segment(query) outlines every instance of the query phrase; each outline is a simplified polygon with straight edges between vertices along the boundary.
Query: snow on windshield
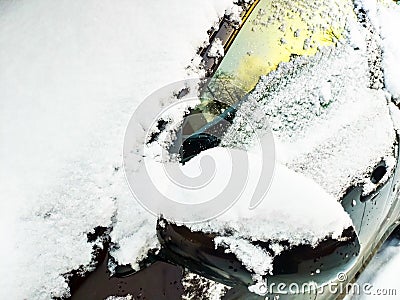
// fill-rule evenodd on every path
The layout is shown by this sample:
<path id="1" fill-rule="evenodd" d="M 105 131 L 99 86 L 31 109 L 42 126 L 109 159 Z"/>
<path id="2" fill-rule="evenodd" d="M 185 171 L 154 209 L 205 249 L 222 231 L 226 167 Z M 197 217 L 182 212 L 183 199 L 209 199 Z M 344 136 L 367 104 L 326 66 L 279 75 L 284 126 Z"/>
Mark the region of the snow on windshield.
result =
<path id="1" fill-rule="evenodd" d="M 242 118 L 252 119 L 255 106 L 264 113 L 264 120 L 253 120 L 257 124 L 264 124 L 273 130 L 276 144 L 278 160 L 292 169 L 313 179 L 331 194 L 339 199 L 350 185 L 364 184 L 364 193 L 369 193 L 374 187 L 369 180 L 373 167 L 383 159 L 389 168 L 388 175 L 394 166 L 394 156 L 395 133 L 389 110 L 390 95 L 383 91 L 369 88 L 368 53 L 346 45 L 340 45 L 335 48 L 322 49 L 315 57 L 302 57 L 281 65 L 277 70 L 262 78 L 247 102 L 241 105 L 237 118 L 224 140 L 225 145 L 230 146 L 248 143 L 253 134 L 242 129 Z M 237 135 L 239 128 L 243 135 Z"/>

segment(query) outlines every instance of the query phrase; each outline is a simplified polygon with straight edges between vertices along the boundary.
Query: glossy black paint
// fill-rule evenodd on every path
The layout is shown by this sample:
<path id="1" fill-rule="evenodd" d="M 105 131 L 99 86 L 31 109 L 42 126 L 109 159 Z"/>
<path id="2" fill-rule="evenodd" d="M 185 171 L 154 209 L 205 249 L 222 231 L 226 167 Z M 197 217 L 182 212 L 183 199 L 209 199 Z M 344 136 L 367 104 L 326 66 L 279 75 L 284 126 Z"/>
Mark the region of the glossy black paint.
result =
<path id="1" fill-rule="evenodd" d="M 157 229 L 159 239 L 163 247 L 163 252 L 166 259 L 175 264 L 182 265 L 203 276 L 230 286 L 241 285 L 247 286 L 254 284 L 252 275 L 233 253 L 226 253 L 224 248 L 220 247 L 215 248 L 214 239 L 215 235 L 192 231 L 184 226 L 179 226 L 162 219 L 158 224 Z M 271 280 L 276 280 L 280 282 L 307 282 L 311 280 L 322 284 L 338 273 L 345 270 L 355 259 L 359 252 L 360 248 L 356 234 L 352 228 L 347 228 L 339 240 L 333 239 L 328 237 L 315 247 L 306 244 L 290 247 L 288 243 L 283 241 L 281 245 L 289 246 L 283 252 L 275 257 L 273 264 L 274 276 L 267 276 Z M 268 252 L 273 252 L 270 247 L 271 242 L 253 242 Z"/>

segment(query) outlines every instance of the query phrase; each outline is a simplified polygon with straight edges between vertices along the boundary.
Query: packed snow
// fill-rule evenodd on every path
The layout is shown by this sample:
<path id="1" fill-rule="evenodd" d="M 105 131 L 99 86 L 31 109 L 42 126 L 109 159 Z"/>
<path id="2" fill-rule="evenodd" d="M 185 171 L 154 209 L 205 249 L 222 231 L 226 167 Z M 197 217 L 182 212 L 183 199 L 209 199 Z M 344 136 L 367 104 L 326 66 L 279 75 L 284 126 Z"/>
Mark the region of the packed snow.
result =
<path id="1" fill-rule="evenodd" d="M 262 78 L 246 102 L 241 105 L 236 119 L 224 139 L 225 146 L 233 146 L 247 144 L 255 135 L 242 127 L 250 121 L 254 124 L 263 124 L 259 131 L 271 128 L 274 134 L 278 160 L 292 169 L 312 178 L 328 192 L 339 199 L 351 184 L 364 184 L 364 193 L 368 193 L 375 188 L 369 179 L 373 167 L 383 159 L 388 167 L 388 175 L 394 167 L 394 155 L 395 133 L 389 109 L 387 93 L 369 88 L 368 58 L 366 53 L 346 45 L 339 45 L 339 47 L 322 49 L 316 56 L 297 58 L 288 63 L 281 64 L 277 70 Z M 260 112 L 255 115 L 255 110 Z"/>
<path id="2" fill-rule="evenodd" d="M 293 245 L 304 243 L 315 244 L 322 238 L 328 236 L 339 237 L 344 229 L 352 225 L 350 219 L 336 199 L 325 191 L 311 179 L 301 174 L 291 170 L 279 163 L 275 166 L 274 176 L 268 192 L 265 197 L 255 209 L 249 210 L 249 200 L 258 182 L 257 178 L 260 173 L 260 153 L 249 149 L 249 171 L 247 186 L 237 201 L 228 211 L 217 218 L 206 222 L 188 225 L 192 230 L 218 233 L 222 236 L 234 236 L 248 240 L 273 241 L 288 241 Z M 217 147 L 205 151 L 187 163 L 187 168 L 197 169 L 203 156 L 229 156 L 223 147 Z M 317 207 L 325 208 L 318 211 Z M 288 189 L 288 182 L 292 183 Z"/>
<path id="3" fill-rule="evenodd" d="M 113 226 L 112 237 L 118 248 L 113 254 L 121 263 L 135 263 L 152 247 L 156 246 L 155 219 L 140 207 L 132 197 L 122 171 L 122 149 L 124 132 L 129 119 L 138 104 L 154 90 L 175 80 L 180 80 L 187 75 L 186 67 L 194 56 L 198 46 L 208 39 L 207 31 L 232 4 L 230 1 L 195 1 L 141 2 L 121 1 L 118 5 L 113 1 L 38 1 L 1 1 L 0 7 L 0 159 L 2 167 L 0 173 L 1 190 L 0 227 L 2 241 L 0 271 L 0 299 L 47 299 L 68 294 L 68 287 L 62 275 L 82 265 L 89 268 L 93 243 L 87 243 L 87 234 L 97 226 Z"/>
<path id="4" fill-rule="evenodd" d="M 286 241 L 292 245 L 307 244 L 315 245 L 322 239 L 329 236 L 335 238 L 340 237 L 344 229 L 352 226 L 352 222 L 338 201 L 311 179 L 291 170 L 279 163 L 275 167 L 274 175 L 267 195 L 255 209 L 249 210 L 249 200 L 257 185 L 260 168 L 260 163 L 261 156 L 259 152 L 249 149 L 249 171 L 247 186 L 235 204 L 225 213 L 210 221 L 186 225 L 193 230 L 216 234 L 215 243 L 216 247 L 221 245 L 228 252 L 234 253 L 244 264 L 249 270 L 261 275 L 273 273 L 272 264 L 272 256 L 264 249 L 252 245 L 251 241 L 261 241 L 272 242 L 272 249 L 277 250 L 276 255 L 282 250 L 279 242 Z M 217 147 L 203 152 L 186 164 L 188 168 L 198 168 L 199 162 L 203 156 L 219 157 L 225 154 L 229 157 L 223 147 Z M 290 181 L 290 188 L 287 186 Z M 216 172 L 224 173 L 220 170 Z"/>
<path id="5" fill-rule="evenodd" d="M 185 272 L 182 282 L 184 288 L 184 292 L 182 296 L 182 300 L 196 300 L 200 299 L 211 300 L 220 300 L 223 295 L 230 289 L 224 285 L 205 278 L 199 275 L 193 273 Z"/>
<path id="6" fill-rule="evenodd" d="M 222 42 L 219 38 L 216 38 L 211 46 L 211 47 L 208 53 L 206 54 L 210 57 L 219 59 L 220 58 L 224 56 L 224 48 Z"/>
<path id="7" fill-rule="evenodd" d="M 226 248 L 225 253 L 232 253 L 247 267 L 249 271 L 256 273 L 254 274 L 263 275 L 272 274 L 272 265 L 273 257 L 267 253 L 260 247 L 252 244 L 247 240 L 242 239 L 234 237 L 227 237 L 217 236 L 214 240 L 216 247 L 222 246 L 220 247 Z"/>
<path id="8" fill-rule="evenodd" d="M 383 53 L 383 65 L 385 76 L 385 85 L 387 90 L 391 93 L 394 98 L 398 100 L 400 96 L 400 85 L 399 81 L 400 75 L 400 70 L 398 66 L 400 65 L 400 42 L 398 38 L 398 30 L 400 23 L 399 17 L 400 13 L 400 6 L 395 4 L 389 0 L 380 1 L 366 0 L 359 0 L 355 2 L 365 9 L 367 14 L 371 20 L 372 24 L 380 36 L 380 43 Z"/>
<path id="9" fill-rule="evenodd" d="M 63 274 L 81 266 L 91 270 L 92 246 L 100 241 L 87 243 L 87 234 L 97 226 L 112 227 L 111 237 L 116 246 L 112 253 L 119 263 L 130 263 L 136 268 L 149 249 L 158 246 L 155 234 L 155 219 L 133 200 L 122 171 L 122 145 L 126 124 L 140 101 L 157 88 L 188 76 L 186 67 L 195 56 L 196 48 L 208 39 L 207 31 L 225 12 L 235 20 L 239 10 L 229 0 L 148 2 L 121 1 L 119 6 L 112 1 L 58 2 L 44 0 L 34 2 L 0 1 L 0 164 L 0 191 L 3 200 L 0 205 L 0 235 L 2 239 L 0 270 L 0 299 L 44 299 L 67 296 L 69 292 Z M 315 243 L 324 236 L 339 236 L 343 228 L 351 225 L 351 221 L 336 201 L 344 186 L 353 180 L 363 182 L 375 162 L 376 152 L 391 167 L 393 133 L 386 104 L 391 96 L 398 99 L 400 95 L 399 69 L 400 49 L 398 34 L 400 9 L 393 4 L 362 0 L 373 25 L 379 32 L 383 53 L 384 80 L 387 92 L 367 90 L 365 84 L 366 57 L 358 51 L 342 46 L 343 54 L 320 56 L 326 68 L 302 68 L 285 92 L 276 90 L 269 99 L 261 99 L 255 94 L 255 101 L 269 101 L 274 104 L 272 128 L 276 133 L 279 160 L 268 198 L 255 210 L 248 213 L 248 202 L 239 200 L 228 215 L 196 229 L 222 233 L 215 242 L 246 260 L 248 267 L 259 274 L 270 271 L 270 258 L 256 248 L 244 253 L 238 242 L 248 243 L 254 239 L 289 239 L 293 243 Z M 384 257 L 391 260 L 382 267 L 375 267 L 381 274 L 374 279 L 377 285 L 396 277 L 399 261 L 398 248 L 390 244 Z M 310 111 L 300 110 L 289 123 L 281 119 L 275 112 L 286 108 L 279 105 L 279 101 L 292 96 L 300 98 L 310 105 Z M 274 214 L 273 226 L 260 228 L 257 219 L 261 213 Z M 328 152 L 344 143 L 348 150 L 332 157 Z M 344 120 L 343 112 L 360 111 L 356 119 Z M 368 144 L 360 156 L 355 146 L 368 138 Z M 330 121 L 320 125 L 313 116 L 331 116 Z M 300 82 L 305 86 L 299 95 L 290 94 Z M 296 66 L 300 59 L 282 66 L 277 72 Z M 296 126 L 298 117 L 309 118 L 304 127 Z M 298 135 L 314 146 L 307 147 L 296 140 Z M 261 91 L 270 78 L 266 75 L 257 88 Z M 312 208 L 305 219 L 296 209 L 304 211 L 305 207 Z M 222 55 L 224 49 L 215 43 L 215 54 Z M 322 180 L 330 170 L 335 180 Z M 218 294 L 222 294 L 223 287 L 213 286 Z M 307 199 L 308 206 L 298 202 L 298 198 Z M 354 34 L 354 44 L 364 43 Z M 333 128 L 338 131 L 334 137 L 327 132 Z M 284 222 L 288 217 L 296 220 L 289 225 Z M 313 90 L 312 97 L 305 99 L 306 92 Z M 291 190 L 283 183 L 294 182 Z M 224 143 L 233 145 L 237 138 Z M 261 255 L 249 258 L 251 252 Z M 364 177 L 356 177 L 362 169 Z M 223 235 L 229 227 L 231 235 Z M 279 251 L 280 245 L 275 243 L 274 248 Z M 331 82 L 325 80 L 330 72 Z M 343 89 L 342 82 L 350 87 Z M 198 166 L 193 159 L 192 167 Z M 379 122 L 379 127 L 370 126 Z M 218 148 L 209 151 L 222 151 Z"/>
<path id="10" fill-rule="evenodd" d="M 225 11 L 225 14 L 228 18 L 230 22 L 237 26 L 241 25 L 242 19 L 241 17 L 243 10 L 239 5 L 234 5 L 230 7 Z"/>

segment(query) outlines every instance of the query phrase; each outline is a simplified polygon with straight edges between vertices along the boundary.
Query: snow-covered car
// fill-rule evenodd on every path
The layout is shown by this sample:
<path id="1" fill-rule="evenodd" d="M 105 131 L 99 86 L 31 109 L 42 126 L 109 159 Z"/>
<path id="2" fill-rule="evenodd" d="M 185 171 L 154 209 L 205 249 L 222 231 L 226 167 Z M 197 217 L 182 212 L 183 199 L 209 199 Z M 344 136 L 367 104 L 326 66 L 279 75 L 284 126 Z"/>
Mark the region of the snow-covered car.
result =
<path id="1" fill-rule="evenodd" d="M 225 56 L 216 59 L 207 65 L 217 65 L 202 91 L 202 103 L 190 113 L 208 113 L 203 125 L 183 123 L 190 129 L 200 128 L 184 136 L 179 151 L 182 163 L 188 163 L 206 150 L 211 156 L 216 154 L 220 145 L 231 147 L 246 144 L 250 135 L 244 128 L 247 121 L 258 123 L 260 111 L 266 115 L 277 143 L 278 166 L 265 204 L 257 208 L 258 212 L 243 212 L 243 206 L 238 205 L 242 213 L 226 217 L 219 217 L 204 224 L 184 225 L 161 219 L 157 228 L 165 258 L 198 274 L 234 288 L 226 295 L 226 299 L 249 299 L 268 296 L 277 296 L 281 299 L 333 299 L 346 293 L 345 286 L 356 278 L 392 231 L 398 226 L 400 217 L 399 188 L 398 118 L 399 110 L 396 104 L 396 94 L 391 92 L 381 40 L 377 26 L 371 21 L 363 3 L 344 1 L 333 2 L 327 1 L 261 1 L 255 1 L 253 9 L 232 43 L 225 44 Z M 338 208 L 323 202 L 323 194 L 302 178 L 303 174 L 313 180 L 340 204 L 347 216 L 339 213 Z M 217 101 L 228 94 L 239 100 Z M 217 128 L 218 133 L 210 132 L 210 128 Z M 245 131 L 245 138 L 237 133 Z M 283 175 L 295 171 L 290 176 Z"/>
<path id="2" fill-rule="evenodd" d="M 346 294 L 346 286 L 356 279 L 385 240 L 399 225 L 400 214 L 399 189 L 400 185 L 399 146 L 400 112 L 398 106 L 400 88 L 394 77 L 387 42 L 380 31 L 380 26 L 372 16 L 375 8 L 369 1 L 256 0 L 250 3 L 244 2 L 241 18 L 225 19 L 212 35 L 212 42 L 201 54 L 209 78 L 200 84 L 200 103 L 184 114 L 181 127 L 172 134 L 171 145 L 162 145 L 188 169 L 196 168 L 205 155 L 219 159 L 226 148 L 249 153 L 255 170 L 261 155 L 253 149 L 253 141 L 264 134 L 273 134 L 275 161 L 272 180 L 250 181 L 254 188 L 264 185 L 268 191 L 254 209 L 247 209 L 252 192 L 244 191 L 226 212 L 204 222 L 186 223 L 176 222 L 166 214 L 158 219 L 157 232 L 161 247 L 140 264 L 143 270 L 138 273 L 126 266 L 117 266 L 113 281 L 102 280 L 99 289 L 112 289 L 117 294 L 124 294 L 129 284 L 153 285 L 150 279 L 165 272 L 170 291 L 175 289 L 174 278 L 180 278 L 179 271 L 159 264 L 155 266 L 154 261 L 167 262 L 229 287 L 222 299 L 263 299 L 276 296 L 280 299 L 335 299 Z M 85 298 L 101 282 L 94 280 L 92 284 L 80 284 L 75 294 Z M 148 145 L 157 144 L 160 132 L 172 129 L 168 121 L 159 119 L 159 133 L 148 140 Z M 382 1 L 382 9 L 389 9 L 393 3 Z M 169 294 L 169 300 L 177 295 Z"/>

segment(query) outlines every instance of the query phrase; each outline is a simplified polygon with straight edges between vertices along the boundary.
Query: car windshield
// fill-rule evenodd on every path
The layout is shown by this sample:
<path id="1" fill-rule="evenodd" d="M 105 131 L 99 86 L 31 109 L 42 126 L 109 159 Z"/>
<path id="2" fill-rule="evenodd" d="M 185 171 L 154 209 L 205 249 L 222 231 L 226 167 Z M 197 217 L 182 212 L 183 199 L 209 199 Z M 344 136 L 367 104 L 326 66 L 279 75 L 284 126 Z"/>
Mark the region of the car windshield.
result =
<path id="1" fill-rule="evenodd" d="M 331 7 L 316 3 L 312 9 L 305 7 L 305 1 L 284 1 L 260 0 L 255 3 L 254 11 L 246 19 L 232 44 L 228 41 L 225 46 L 226 54 L 212 77 L 209 81 L 201 97 L 202 103 L 198 109 L 206 113 L 208 121 L 214 116 L 219 115 L 226 108 L 227 104 L 234 104 L 243 94 L 252 91 L 262 75 L 266 75 L 277 68 L 280 63 L 287 62 L 294 56 L 315 55 L 319 47 L 332 46 L 342 37 L 345 25 L 345 19 L 332 21 L 325 16 L 332 15 L 348 14 L 352 11 L 350 6 L 334 5 L 336 11 L 331 11 Z M 222 98 L 222 103 L 215 102 Z M 227 89 L 234 92 L 226 93 Z"/>
<path id="2" fill-rule="evenodd" d="M 308 1 L 282 1 L 260 0 L 255 2 L 252 13 L 246 18 L 233 42 L 225 45 L 226 51 L 213 75 L 202 88 L 200 98 L 201 102 L 191 113 L 197 116 L 184 121 L 185 138 L 200 132 L 205 132 L 210 124 L 218 124 L 228 116 L 234 118 L 239 107 L 240 116 L 228 121 L 234 126 L 222 126 L 224 138 L 210 144 L 213 148 L 219 144 L 232 147 L 248 144 L 254 134 L 243 129 L 243 119 L 272 130 L 281 152 L 285 154 L 284 163 L 314 179 L 331 193 L 339 198 L 351 182 L 365 183 L 368 170 L 382 159 L 393 157 L 394 133 L 384 94 L 369 90 L 377 86 L 368 76 L 369 62 L 380 58 L 368 57 L 367 50 L 373 46 L 351 41 L 359 34 L 358 29 L 346 28 L 346 24 L 358 20 L 349 2 L 333 3 L 329 6 Z M 366 146 L 369 150 L 361 155 L 357 153 L 358 145 L 369 134 L 376 135 L 378 139 Z M 323 174 L 326 169 L 332 170 L 332 178 L 324 178 Z M 359 111 L 357 116 L 344 117 L 352 111 Z M 338 155 L 327 155 L 336 148 Z M 255 119 L 255 115 L 265 115 L 265 118 Z M 368 193 L 374 186 L 364 189 Z M 344 19 L 341 15 L 347 15 L 350 19 Z M 203 150 L 210 146 L 199 147 Z M 358 158 L 349 160 L 349 156 Z M 229 114 L 224 113 L 228 107 Z M 379 128 L 374 125 L 381 124 Z"/>
<path id="3" fill-rule="evenodd" d="M 224 46 L 225 56 L 221 57 L 213 57 L 217 67 L 210 78 L 203 84 L 200 94 L 201 103 L 191 110 L 182 127 L 184 133 L 183 140 L 198 131 L 203 131 L 207 124 L 213 121 L 217 122 L 227 108 L 231 108 L 231 113 L 235 113 L 237 105 L 255 88 L 261 77 L 266 75 L 277 69 L 280 63 L 287 62 L 296 57 L 305 56 L 315 56 L 320 48 L 327 47 L 334 47 L 343 36 L 345 25 L 345 19 L 337 19 L 333 22 L 328 16 L 345 14 L 355 16 L 350 6 L 336 3 L 331 7 L 321 4 L 315 4 L 310 10 L 308 1 L 279 1 L 265 0 L 259 0 L 254 2 L 243 16 L 243 22 L 237 30 L 232 32 L 230 38 L 226 39 Z M 171 152 L 177 152 L 177 146 L 171 147 Z M 324 108 L 328 107 L 331 101 L 325 101 Z M 210 53 L 205 53 L 204 58 L 209 59 Z M 212 52 L 213 43 L 207 52 Z M 289 113 L 288 118 L 292 117 Z"/>

